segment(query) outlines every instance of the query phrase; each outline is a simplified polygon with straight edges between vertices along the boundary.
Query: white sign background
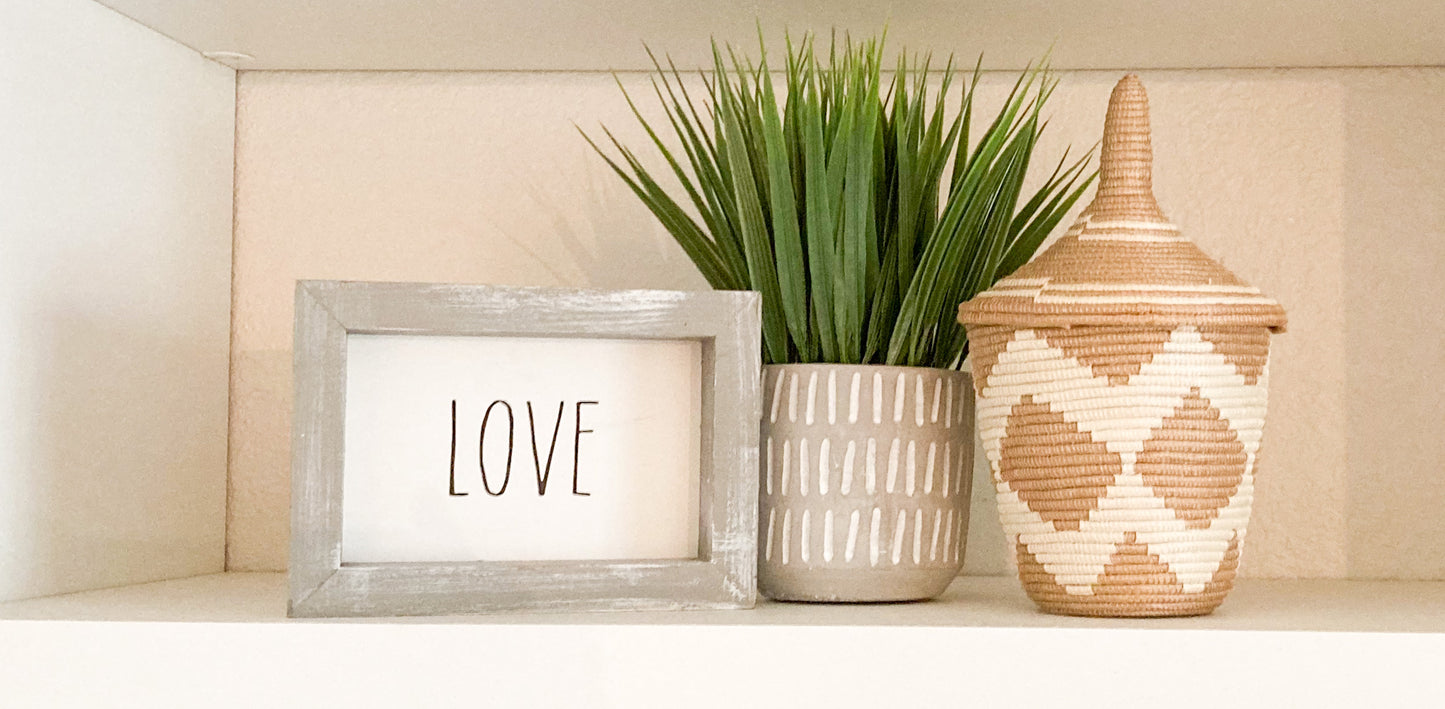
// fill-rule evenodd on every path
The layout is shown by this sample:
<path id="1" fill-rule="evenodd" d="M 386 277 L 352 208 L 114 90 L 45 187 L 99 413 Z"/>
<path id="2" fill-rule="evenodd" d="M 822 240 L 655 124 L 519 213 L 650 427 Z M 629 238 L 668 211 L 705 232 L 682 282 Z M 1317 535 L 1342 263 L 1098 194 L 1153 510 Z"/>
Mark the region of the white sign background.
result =
<path id="1" fill-rule="evenodd" d="M 694 341 L 388 335 L 348 335 L 342 549 L 342 563 L 534 560 L 689 559 L 698 554 L 701 404 L 701 343 Z M 479 467 L 479 433 L 486 407 L 499 399 L 511 405 L 513 428 L 511 473 L 504 493 L 493 497 L 484 489 Z M 488 421 L 482 452 L 491 489 L 499 490 L 506 470 L 508 435 L 506 408 L 497 404 Z M 538 453 L 545 468 L 560 403 L 565 401 L 545 495 L 539 496 L 527 402 L 533 402 Z M 577 488 L 589 496 L 573 495 L 577 401 L 596 401 L 583 406 L 578 462 Z M 455 475 L 457 496 L 449 495 L 453 400 L 457 401 Z"/>

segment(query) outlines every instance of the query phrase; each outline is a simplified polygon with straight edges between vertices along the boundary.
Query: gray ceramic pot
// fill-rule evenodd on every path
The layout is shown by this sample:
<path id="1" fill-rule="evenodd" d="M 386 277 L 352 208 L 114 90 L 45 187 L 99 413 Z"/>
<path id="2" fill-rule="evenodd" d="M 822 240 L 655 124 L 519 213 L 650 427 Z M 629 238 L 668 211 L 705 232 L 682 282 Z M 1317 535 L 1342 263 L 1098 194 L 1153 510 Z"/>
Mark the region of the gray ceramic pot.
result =
<path id="1" fill-rule="evenodd" d="M 827 602 L 885 602 L 929 599 L 941 593 L 961 569 L 968 518 L 973 456 L 974 407 L 970 375 L 961 371 L 872 365 L 792 364 L 765 366 L 760 494 L 759 591 L 776 600 Z"/>

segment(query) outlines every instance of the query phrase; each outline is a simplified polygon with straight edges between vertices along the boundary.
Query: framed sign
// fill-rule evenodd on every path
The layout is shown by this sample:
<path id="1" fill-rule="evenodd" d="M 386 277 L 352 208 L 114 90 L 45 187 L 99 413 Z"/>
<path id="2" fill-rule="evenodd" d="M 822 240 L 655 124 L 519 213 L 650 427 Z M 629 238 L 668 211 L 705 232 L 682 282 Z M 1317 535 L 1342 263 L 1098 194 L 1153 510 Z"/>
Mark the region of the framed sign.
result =
<path id="1" fill-rule="evenodd" d="M 520 610 L 747 608 L 755 602 L 755 577 L 760 354 L 758 294 L 739 292 L 604 291 L 303 280 L 297 284 L 295 306 L 292 513 L 289 613 L 303 617 L 455 614 Z"/>

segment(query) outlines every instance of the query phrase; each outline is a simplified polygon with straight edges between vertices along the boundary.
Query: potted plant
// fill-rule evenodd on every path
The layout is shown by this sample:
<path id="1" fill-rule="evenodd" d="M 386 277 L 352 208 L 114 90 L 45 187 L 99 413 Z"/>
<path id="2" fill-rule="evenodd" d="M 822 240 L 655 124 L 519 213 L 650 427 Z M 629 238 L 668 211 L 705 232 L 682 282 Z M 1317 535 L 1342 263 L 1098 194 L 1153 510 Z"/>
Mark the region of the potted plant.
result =
<path id="1" fill-rule="evenodd" d="M 968 350 L 964 331 L 954 320 L 957 305 L 1025 263 L 1093 179 L 1088 155 L 1070 164 L 1065 157 L 1037 190 L 1027 195 L 1023 185 L 1044 120 L 1040 113 L 1055 83 L 1042 70 L 1023 71 L 998 114 L 975 141 L 969 140 L 979 69 L 968 82 L 959 81 L 959 108 L 947 105 L 956 78 L 952 58 L 941 72 L 930 73 L 928 60 L 899 55 L 894 72 L 884 72 L 881 40 L 831 42 L 826 60 L 818 59 L 811 36 L 790 43 L 785 69 L 775 77 L 762 50 L 757 64 L 713 45 L 714 70 L 690 90 L 675 65 L 657 62 L 653 84 L 682 159 L 628 96 L 628 103 L 680 188 L 672 189 L 609 131 L 604 131 L 620 159 L 586 138 L 670 232 L 714 288 L 758 290 L 763 296 L 764 395 L 759 546 L 759 590 L 774 599 L 865 602 L 928 599 L 943 591 L 961 568 L 969 502 L 973 439 L 971 382 L 960 368 Z"/>

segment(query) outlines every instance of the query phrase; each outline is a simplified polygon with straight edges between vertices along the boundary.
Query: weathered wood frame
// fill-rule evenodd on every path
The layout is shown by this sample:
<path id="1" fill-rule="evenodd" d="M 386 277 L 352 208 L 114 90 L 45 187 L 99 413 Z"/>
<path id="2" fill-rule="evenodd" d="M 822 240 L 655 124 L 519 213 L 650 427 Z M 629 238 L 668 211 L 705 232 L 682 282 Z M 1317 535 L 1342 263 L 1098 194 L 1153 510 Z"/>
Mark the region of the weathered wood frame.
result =
<path id="1" fill-rule="evenodd" d="M 749 608 L 755 603 L 760 387 L 760 299 L 753 292 L 599 291 L 563 289 L 322 281 L 299 281 L 295 293 L 292 507 L 288 613 L 294 617 L 441 615 L 528 610 L 549 611 Z M 699 554 L 697 560 L 656 560 L 345 564 L 341 562 L 347 335 L 386 334 L 697 340 L 702 343 L 702 407 Z"/>

